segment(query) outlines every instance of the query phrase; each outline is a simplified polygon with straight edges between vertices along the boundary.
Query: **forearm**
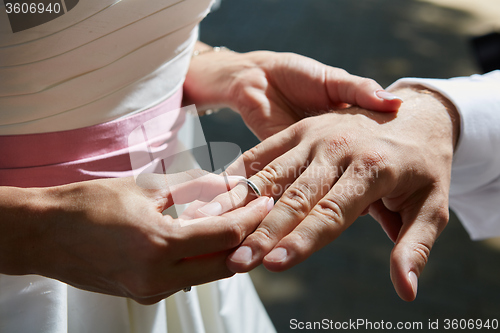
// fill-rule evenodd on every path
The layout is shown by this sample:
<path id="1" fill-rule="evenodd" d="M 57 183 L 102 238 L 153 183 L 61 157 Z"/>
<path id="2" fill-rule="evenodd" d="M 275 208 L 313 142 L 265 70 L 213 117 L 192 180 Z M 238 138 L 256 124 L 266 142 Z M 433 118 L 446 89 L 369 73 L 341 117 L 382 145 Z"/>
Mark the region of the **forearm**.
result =
<path id="1" fill-rule="evenodd" d="M 39 254 L 37 251 L 37 246 L 39 239 L 39 224 L 44 205 L 43 193 L 43 189 L 27 189 L 12 187 L 0 187 L 0 273 L 4 274 L 19 275 L 34 273 L 33 262 Z"/>

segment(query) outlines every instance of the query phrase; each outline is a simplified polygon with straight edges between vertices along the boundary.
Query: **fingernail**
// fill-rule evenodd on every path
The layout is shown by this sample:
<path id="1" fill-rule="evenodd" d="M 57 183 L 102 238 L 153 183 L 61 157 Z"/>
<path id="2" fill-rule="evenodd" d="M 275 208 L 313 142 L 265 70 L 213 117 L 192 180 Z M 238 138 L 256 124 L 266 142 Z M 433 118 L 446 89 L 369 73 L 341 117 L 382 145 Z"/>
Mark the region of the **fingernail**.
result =
<path id="1" fill-rule="evenodd" d="M 269 198 L 264 196 L 251 201 L 252 202 L 248 203 L 247 207 L 260 207 L 264 206 L 267 208 L 269 204 Z"/>
<path id="2" fill-rule="evenodd" d="M 409 278 L 412 288 L 415 297 L 416 297 L 418 288 L 418 279 L 416 274 L 412 271 L 411 270 L 408 274 Z"/>
<path id="3" fill-rule="evenodd" d="M 243 246 L 239 248 L 231 255 L 230 260 L 237 263 L 242 263 L 247 264 L 251 262 L 252 256 L 252 251 L 250 247 L 246 246 Z"/>
<path id="4" fill-rule="evenodd" d="M 227 180 L 228 183 L 231 188 L 235 186 L 241 181 L 246 179 L 245 177 L 241 176 L 226 176 Z"/>
<path id="5" fill-rule="evenodd" d="M 222 212 L 222 207 L 220 203 L 218 202 L 212 202 L 214 203 L 210 203 L 198 209 L 199 212 L 206 216 L 219 216 Z"/>
<path id="6" fill-rule="evenodd" d="M 279 247 L 277 248 L 276 248 L 267 255 L 266 258 L 267 261 L 276 262 L 282 262 L 286 259 L 287 255 L 287 251 L 285 248 Z"/>
<path id="7" fill-rule="evenodd" d="M 268 213 L 271 211 L 274 206 L 274 199 L 272 198 L 270 198 L 267 204 L 267 209 Z"/>
<path id="8" fill-rule="evenodd" d="M 384 90 L 379 90 L 375 92 L 376 96 L 380 98 L 381 99 L 388 101 L 399 100 L 403 103 L 403 99 L 395 95 Z"/>

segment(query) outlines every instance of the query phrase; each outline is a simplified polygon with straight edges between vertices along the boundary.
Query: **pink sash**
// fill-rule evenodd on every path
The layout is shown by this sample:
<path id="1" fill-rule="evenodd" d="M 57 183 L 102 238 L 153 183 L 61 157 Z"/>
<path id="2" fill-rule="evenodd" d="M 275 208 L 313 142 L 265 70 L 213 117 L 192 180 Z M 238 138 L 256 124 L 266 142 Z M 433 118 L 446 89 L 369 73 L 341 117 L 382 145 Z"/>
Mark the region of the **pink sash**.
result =
<path id="1" fill-rule="evenodd" d="M 0 136 L 0 186 L 33 187 L 45 187 L 101 178 L 127 177 L 133 175 L 130 158 L 131 154 L 151 154 L 152 149 L 156 155 L 168 156 L 173 154 L 177 144 L 177 133 L 184 121 L 184 117 L 180 110 L 182 98 L 182 88 L 165 101 L 154 107 L 134 115 L 105 123 L 73 130 L 35 134 Z M 148 121 L 155 124 L 154 137 L 148 136 L 147 145 L 141 144 L 134 145 L 129 147 L 129 134 Z M 150 120 L 168 112 L 168 117 L 160 117 L 163 121 L 157 124 Z"/>

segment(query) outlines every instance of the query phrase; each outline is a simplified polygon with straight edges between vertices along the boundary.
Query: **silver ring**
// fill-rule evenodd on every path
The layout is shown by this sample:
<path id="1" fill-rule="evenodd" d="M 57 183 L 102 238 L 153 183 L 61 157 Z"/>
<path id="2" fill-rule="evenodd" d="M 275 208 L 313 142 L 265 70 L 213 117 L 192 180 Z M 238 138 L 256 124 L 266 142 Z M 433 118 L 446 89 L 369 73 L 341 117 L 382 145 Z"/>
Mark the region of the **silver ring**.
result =
<path id="1" fill-rule="evenodd" d="M 240 180 L 239 183 L 243 183 L 249 186 L 253 191 L 256 195 L 260 197 L 261 195 L 261 193 L 257 186 L 251 181 L 250 180 L 245 178 L 245 179 Z"/>
<path id="2" fill-rule="evenodd" d="M 192 288 L 193 287 L 189 286 L 182 289 L 184 292 L 190 292 Z"/>

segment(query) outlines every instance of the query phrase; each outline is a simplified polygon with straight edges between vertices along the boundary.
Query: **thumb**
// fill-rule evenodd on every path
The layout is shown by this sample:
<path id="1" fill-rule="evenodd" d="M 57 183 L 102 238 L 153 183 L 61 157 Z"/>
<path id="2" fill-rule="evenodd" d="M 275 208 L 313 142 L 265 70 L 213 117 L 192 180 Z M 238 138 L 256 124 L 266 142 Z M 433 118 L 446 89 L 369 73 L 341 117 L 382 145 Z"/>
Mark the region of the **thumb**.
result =
<path id="1" fill-rule="evenodd" d="M 390 269 L 391 275 L 391 279 L 398 295 L 405 301 L 412 301 L 416 298 L 418 287 L 418 280 L 428 260 L 433 245 L 440 233 L 447 223 L 449 215 L 447 206 L 428 208 L 423 204 L 414 219 L 406 219 L 403 213 L 403 226 L 391 254 Z"/>
<path id="2" fill-rule="evenodd" d="M 346 103 L 364 108 L 369 110 L 385 112 L 394 112 L 398 110 L 403 100 L 399 97 L 386 91 L 374 80 L 357 76 L 336 68 L 330 67 L 326 74 L 326 84 L 327 92 L 331 101 L 336 104 Z"/>

